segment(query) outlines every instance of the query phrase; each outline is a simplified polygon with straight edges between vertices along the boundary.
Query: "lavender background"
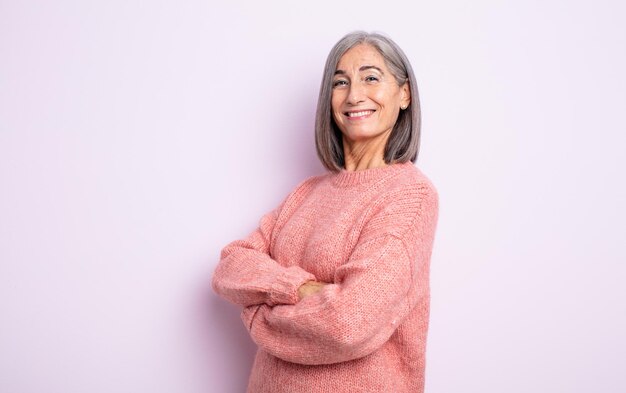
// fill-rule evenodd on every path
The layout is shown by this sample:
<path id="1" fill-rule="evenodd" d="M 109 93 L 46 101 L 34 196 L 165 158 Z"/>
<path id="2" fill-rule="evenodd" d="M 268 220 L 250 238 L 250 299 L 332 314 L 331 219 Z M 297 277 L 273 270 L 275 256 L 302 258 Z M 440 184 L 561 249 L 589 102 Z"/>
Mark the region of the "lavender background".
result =
<path id="1" fill-rule="evenodd" d="M 321 73 L 328 50 L 344 34 L 355 29 L 384 31 L 395 39 L 410 57 L 418 79 L 423 110 L 423 143 L 418 164 L 439 189 L 441 212 L 432 264 L 432 309 L 426 384 L 428 393 L 626 392 L 625 233 L 626 59 L 626 7 L 621 1 L 440 1 L 436 2 L 322 1 L 304 3 L 176 1 L 0 1 L 0 391 L 13 393 L 124 392 L 244 392 L 255 349 L 239 318 L 239 310 L 210 292 L 210 276 L 224 245 L 253 231 L 261 215 L 275 207 L 300 179 L 323 172 L 315 154 L 312 129 Z"/>

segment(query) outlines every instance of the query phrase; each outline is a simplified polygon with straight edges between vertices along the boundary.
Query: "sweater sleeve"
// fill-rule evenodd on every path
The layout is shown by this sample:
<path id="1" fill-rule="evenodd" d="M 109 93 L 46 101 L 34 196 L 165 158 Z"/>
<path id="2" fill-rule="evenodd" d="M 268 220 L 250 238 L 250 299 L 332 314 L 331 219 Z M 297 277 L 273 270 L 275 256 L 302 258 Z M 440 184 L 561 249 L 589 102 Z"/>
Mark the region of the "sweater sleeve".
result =
<path id="1" fill-rule="evenodd" d="M 305 281 L 317 279 L 314 275 L 297 266 L 285 266 L 273 259 L 270 252 L 272 235 L 280 215 L 286 209 L 287 202 L 292 198 L 302 198 L 301 192 L 306 181 L 298 186 L 276 209 L 264 215 L 260 220 L 259 227 L 246 238 L 241 240 L 235 240 L 224 247 L 221 252 L 221 258 L 212 276 L 212 288 L 220 296 L 231 302 L 245 307 L 253 305 L 266 304 L 272 306 L 280 304 L 295 304 L 298 300 L 298 289 Z"/>
<path id="2" fill-rule="evenodd" d="M 254 342 L 270 354 L 290 362 L 313 365 L 328 364 L 352 360 L 368 355 L 383 345 L 390 337 L 427 290 L 428 282 L 428 270 L 438 212 L 438 198 L 434 188 L 425 187 L 418 190 L 418 196 L 394 203 L 369 222 L 362 232 L 357 245 L 346 262 L 336 269 L 333 282 L 314 295 L 305 298 L 293 305 L 280 305 L 273 307 L 266 304 L 244 308 L 241 316 Z"/>

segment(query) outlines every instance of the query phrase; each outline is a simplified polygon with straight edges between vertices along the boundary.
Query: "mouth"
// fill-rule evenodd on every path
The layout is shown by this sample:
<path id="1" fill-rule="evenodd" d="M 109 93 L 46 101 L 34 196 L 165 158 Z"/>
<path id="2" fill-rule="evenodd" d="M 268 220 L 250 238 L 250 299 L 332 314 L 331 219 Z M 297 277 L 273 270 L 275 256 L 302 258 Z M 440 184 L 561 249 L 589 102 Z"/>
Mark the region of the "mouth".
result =
<path id="1" fill-rule="evenodd" d="M 352 111 L 344 112 L 344 115 L 350 119 L 358 119 L 365 118 L 369 116 L 375 112 L 375 110 L 362 110 L 358 111 Z"/>

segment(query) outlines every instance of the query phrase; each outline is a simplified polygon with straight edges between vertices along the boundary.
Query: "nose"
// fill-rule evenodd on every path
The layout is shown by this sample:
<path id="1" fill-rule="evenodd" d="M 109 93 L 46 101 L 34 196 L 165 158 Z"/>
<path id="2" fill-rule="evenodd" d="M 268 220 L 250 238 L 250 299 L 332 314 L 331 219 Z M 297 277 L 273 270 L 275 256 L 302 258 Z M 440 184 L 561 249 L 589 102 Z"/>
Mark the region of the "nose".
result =
<path id="1" fill-rule="evenodd" d="M 365 97 L 364 86 L 357 82 L 355 83 L 351 83 L 350 86 L 347 104 L 355 106 L 365 101 Z"/>

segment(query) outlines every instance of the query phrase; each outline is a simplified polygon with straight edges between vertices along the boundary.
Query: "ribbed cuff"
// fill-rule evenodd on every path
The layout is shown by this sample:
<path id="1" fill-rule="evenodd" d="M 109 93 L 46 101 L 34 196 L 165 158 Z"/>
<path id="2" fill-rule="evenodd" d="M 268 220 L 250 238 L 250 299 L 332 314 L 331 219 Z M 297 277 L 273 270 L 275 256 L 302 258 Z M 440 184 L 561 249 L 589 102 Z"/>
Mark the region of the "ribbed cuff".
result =
<path id="1" fill-rule="evenodd" d="M 298 288 L 307 281 L 316 280 L 316 276 L 298 266 L 291 266 L 278 275 L 271 287 L 270 292 L 270 301 L 274 304 L 294 304 L 298 302 Z"/>

